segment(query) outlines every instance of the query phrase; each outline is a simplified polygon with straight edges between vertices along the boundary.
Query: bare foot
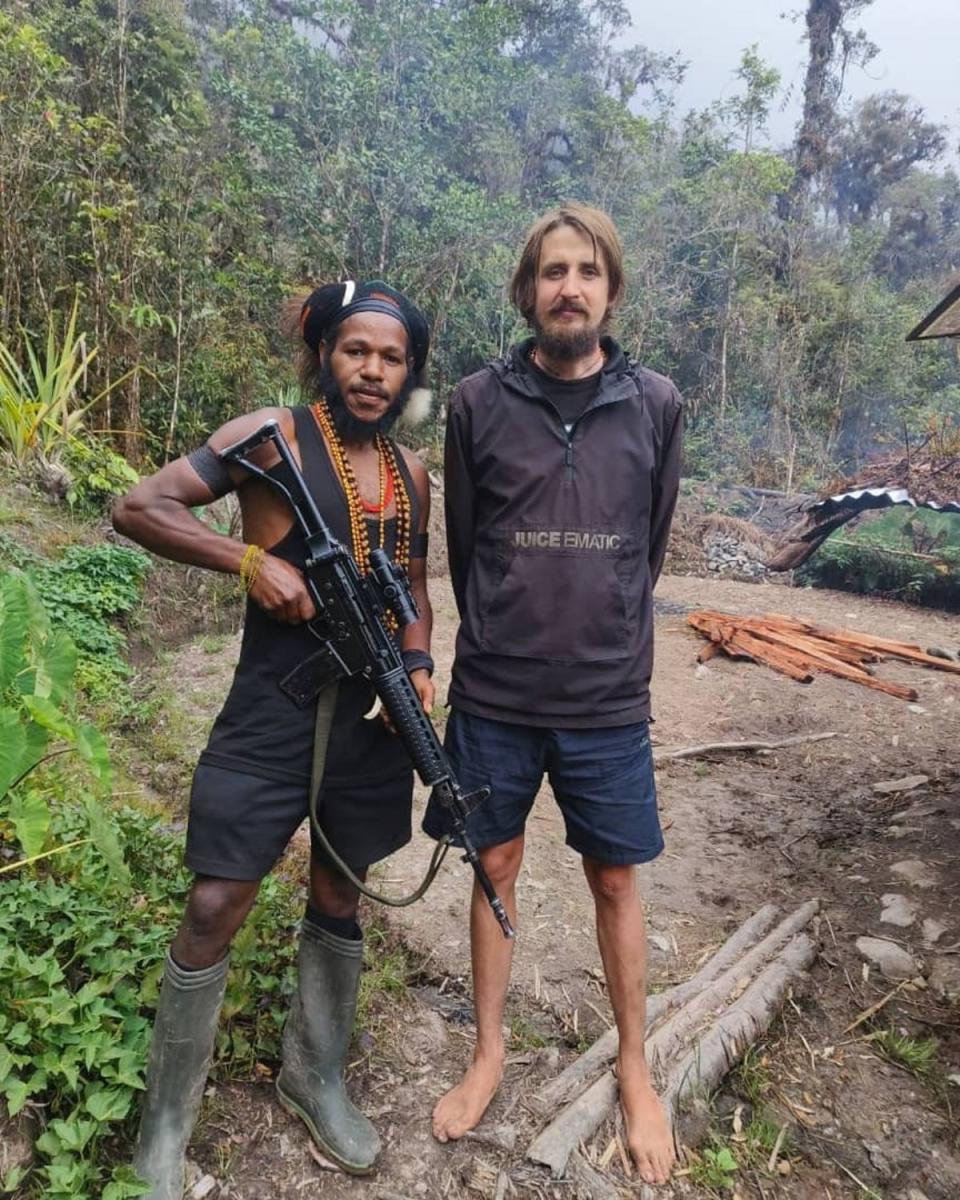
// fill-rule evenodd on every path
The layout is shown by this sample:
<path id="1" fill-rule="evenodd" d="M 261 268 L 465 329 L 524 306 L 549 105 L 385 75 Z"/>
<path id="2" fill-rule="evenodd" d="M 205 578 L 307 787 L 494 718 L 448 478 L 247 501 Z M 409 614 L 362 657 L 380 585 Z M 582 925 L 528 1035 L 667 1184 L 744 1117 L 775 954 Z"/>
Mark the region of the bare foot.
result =
<path id="1" fill-rule="evenodd" d="M 661 1102 L 651 1084 L 646 1063 L 641 1061 L 635 1065 L 619 1061 L 617 1071 L 620 1088 L 620 1100 L 626 1124 L 628 1144 L 641 1178 L 648 1184 L 659 1184 L 667 1182 L 676 1159 L 673 1135 Z"/>
<path id="2" fill-rule="evenodd" d="M 503 1073 L 503 1053 L 493 1056 L 475 1057 L 460 1083 L 440 1099 L 433 1111 L 433 1135 L 440 1142 L 459 1139 L 478 1124 L 498 1089 Z"/>

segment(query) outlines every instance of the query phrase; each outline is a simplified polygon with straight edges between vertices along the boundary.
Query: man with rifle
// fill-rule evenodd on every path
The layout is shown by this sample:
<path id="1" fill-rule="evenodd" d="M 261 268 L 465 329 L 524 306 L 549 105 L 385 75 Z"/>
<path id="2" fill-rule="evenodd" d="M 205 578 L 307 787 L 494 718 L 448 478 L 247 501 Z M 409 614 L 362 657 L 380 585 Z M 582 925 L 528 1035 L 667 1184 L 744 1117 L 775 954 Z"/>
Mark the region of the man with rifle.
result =
<path id="1" fill-rule="evenodd" d="M 523 856 L 525 822 L 546 773 L 564 818 L 567 844 L 579 853 L 595 905 L 598 942 L 619 1035 L 617 1070 L 630 1150 L 646 1183 L 665 1181 L 674 1160 L 673 1137 L 645 1065 L 645 931 L 634 866 L 657 857 L 662 848 L 648 730 L 653 642 L 652 592 L 663 562 L 679 481 L 682 402 L 671 381 L 630 361 L 606 331 L 625 286 L 620 238 L 607 215 L 574 203 L 545 215 L 531 228 L 513 278 L 510 297 L 535 334 L 459 385 L 450 403 L 446 433 L 445 500 L 451 578 L 460 617 L 446 737 L 446 749 L 464 784 L 479 780 L 492 787 L 492 802 L 472 815 L 466 825 L 492 883 L 514 917 L 514 890 Z M 504 1058 L 502 1021 L 511 968 L 512 943 L 502 940 L 476 889 L 470 918 L 477 1045 L 467 1075 L 434 1108 L 434 1133 L 441 1142 L 460 1137 L 478 1123 L 501 1081 Z M 437 837 L 446 827 L 442 812 L 432 803 L 424 827 Z"/>
<path id="2" fill-rule="evenodd" d="M 434 699 L 430 642 L 432 620 L 425 571 L 430 484 L 421 461 L 386 435 L 405 408 L 429 399 L 420 388 L 430 340 L 425 318 L 407 298 L 381 282 L 345 282 L 314 290 L 299 311 L 302 390 L 311 403 L 298 408 L 264 409 L 227 422 L 203 447 L 147 478 L 118 503 L 113 518 L 116 529 L 163 557 L 237 575 L 247 596 L 245 630 L 233 684 L 193 777 L 185 860 L 195 874 L 183 919 L 168 955 L 155 1025 L 135 1167 L 151 1186 L 150 1200 L 180 1200 L 184 1184 L 185 1153 L 203 1091 L 224 990 L 230 942 L 253 905 L 260 884 L 307 813 L 315 758 L 316 687 L 303 685 L 304 664 L 331 658 L 315 621 L 320 595 L 304 576 L 308 553 L 303 531 L 277 484 L 297 493 L 275 440 L 257 432 L 277 430 L 334 540 L 351 553 L 362 577 L 386 554 L 408 574 L 413 606 L 397 636 L 414 697 L 428 714 Z M 341 872 L 328 848 L 362 881 L 369 866 L 409 841 L 413 770 L 405 744 L 380 717 L 368 719 L 375 697 L 368 673 L 341 676 L 320 755 L 323 766 L 316 813 L 324 838 L 313 837 L 309 897 L 301 933 L 298 988 L 285 1029 L 278 1092 L 282 1105 L 303 1119 L 322 1154 L 351 1174 L 371 1171 L 380 1148 L 376 1129 L 345 1095 L 343 1072 L 354 1020 L 362 955 L 357 886 Z M 236 489 L 243 519 L 243 543 L 211 530 L 190 512 Z M 230 447 L 250 445 L 231 460 Z"/>

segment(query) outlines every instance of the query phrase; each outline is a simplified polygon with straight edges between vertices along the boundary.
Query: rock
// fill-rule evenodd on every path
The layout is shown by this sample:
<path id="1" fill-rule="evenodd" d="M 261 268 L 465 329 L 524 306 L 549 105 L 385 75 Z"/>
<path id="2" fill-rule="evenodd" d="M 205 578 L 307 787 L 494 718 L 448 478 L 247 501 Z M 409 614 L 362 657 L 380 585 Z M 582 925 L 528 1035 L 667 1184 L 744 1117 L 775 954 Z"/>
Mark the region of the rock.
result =
<path id="1" fill-rule="evenodd" d="M 926 653 L 931 656 L 954 662 L 958 661 L 958 655 L 947 649 L 937 646 L 930 646 L 926 648 Z"/>
<path id="2" fill-rule="evenodd" d="M 890 867 L 890 872 L 912 885 L 924 889 L 935 888 L 939 882 L 938 872 L 928 864 L 919 859 L 900 860 Z"/>
<path id="3" fill-rule="evenodd" d="M 673 948 L 671 941 L 666 935 L 659 933 L 648 931 L 648 942 L 661 951 L 668 954 L 672 952 Z"/>
<path id="4" fill-rule="evenodd" d="M 861 937 L 856 940 L 856 950 L 867 962 L 878 968 L 887 979 L 895 982 L 915 976 L 918 972 L 917 964 L 911 955 L 895 943 L 885 939 L 868 937 Z"/>
<path id="5" fill-rule="evenodd" d="M 924 941 L 929 945 L 935 945 L 947 930 L 948 926 L 932 918 L 926 918 L 922 924 L 922 930 Z"/>
<path id="6" fill-rule="evenodd" d="M 21 1111 L 14 1117 L 9 1116 L 5 1100 L 0 1095 L 0 1182 L 15 1169 L 28 1170 L 34 1161 L 34 1144 L 38 1132 L 35 1120 L 25 1112 Z"/>
<path id="7" fill-rule="evenodd" d="M 190 1193 L 191 1200 L 203 1200 L 217 1187 L 217 1181 L 213 1175 L 206 1174 L 196 1183 Z"/>
<path id="8" fill-rule="evenodd" d="M 930 974 L 928 982 L 929 986 L 937 997 L 950 1003 L 960 1001 L 960 964 L 955 957 L 942 956 L 935 959 Z"/>
<path id="9" fill-rule="evenodd" d="M 905 928 L 913 924 L 917 916 L 918 905 L 901 894 L 889 893 L 881 897 L 882 910 L 880 917 L 881 922 Z"/>
<path id="10" fill-rule="evenodd" d="M 421 1012 L 418 1022 L 406 1032 L 400 1047 L 403 1057 L 412 1065 L 437 1061 L 442 1055 L 449 1038 L 447 1026 L 441 1014 L 429 1008 Z"/>
<path id="11" fill-rule="evenodd" d="M 947 1077 L 949 1082 L 955 1086 L 960 1087 L 960 1074 L 951 1074 Z"/>
<path id="12" fill-rule="evenodd" d="M 929 782 L 929 777 L 925 775 L 912 775 L 896 779 L 883 781 L 872 784 L 872 790 L 879 794 L 894 794 L 913 790 Z"/>

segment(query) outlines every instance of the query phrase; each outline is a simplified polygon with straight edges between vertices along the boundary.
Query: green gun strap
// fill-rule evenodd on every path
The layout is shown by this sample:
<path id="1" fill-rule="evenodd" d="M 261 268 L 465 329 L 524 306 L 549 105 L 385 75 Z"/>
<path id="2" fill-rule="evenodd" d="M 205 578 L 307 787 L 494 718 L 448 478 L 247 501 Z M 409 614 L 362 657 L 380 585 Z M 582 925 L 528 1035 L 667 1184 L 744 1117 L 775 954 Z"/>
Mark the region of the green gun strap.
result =
<path id="1" fill-rule="evenodd" d="M 312 829 L 320 844 L 338 871 L 352 883 L 362 894 L 379 903 L 393 907 L 406 907 L 420 899 L 432 884 L 451 844 L 448 838 L 441 839 L 435 848 L 426 873 L 418 888 L 407 896 L 398 898 L 390 897 L 369 888 L 356 875 L 333 848 L 320 823 L 317 810 L 319 795 L 325 771 L 327 752 L 338 695 L 339 684 L 335 683 L 320 693 L 317 704 L 309 804 L 309 812 Z"/>

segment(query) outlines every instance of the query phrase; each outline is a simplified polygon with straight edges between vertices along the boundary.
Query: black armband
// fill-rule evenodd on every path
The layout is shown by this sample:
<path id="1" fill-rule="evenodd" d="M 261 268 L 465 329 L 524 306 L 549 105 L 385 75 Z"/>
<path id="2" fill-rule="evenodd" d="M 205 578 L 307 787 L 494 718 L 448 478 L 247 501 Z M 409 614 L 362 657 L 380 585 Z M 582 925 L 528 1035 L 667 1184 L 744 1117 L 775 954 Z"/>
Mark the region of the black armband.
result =
<path id="1" fill-rule="evenodd" d="M 188 462 L 215 498 L 219 498 L 233 490 L 236 486 L 227 467 L 217 454 L 207 443 L 187 456 Z"/>
<path id="2" fill-rule="evenodd" d="M 411 536 L 409 554 L 410 558 L 425 558 L 428 550 L 428 533 L 425 531 Z"/>
<path id="3" fill-rule="evenodd" d="M 408 675 L 417 670 L 426 670 L 431 677 L 434 671 L 434 661 L 428 652 L 419 649 L 401 650 L 401 656 Z"/>

